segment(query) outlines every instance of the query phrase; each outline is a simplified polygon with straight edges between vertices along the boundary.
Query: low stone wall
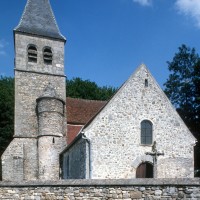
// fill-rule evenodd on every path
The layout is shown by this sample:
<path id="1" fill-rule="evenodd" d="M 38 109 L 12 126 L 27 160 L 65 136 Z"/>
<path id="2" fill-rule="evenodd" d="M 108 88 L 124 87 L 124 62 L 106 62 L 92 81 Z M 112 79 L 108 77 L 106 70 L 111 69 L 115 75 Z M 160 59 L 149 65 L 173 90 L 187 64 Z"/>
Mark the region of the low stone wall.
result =
<path id="1" fill-rule="evenodd" d="M 151 200 L 155 199 L 166 200 L 174 200 L 181 199 L 200 200 L 200 178 L 195 179 L 145 179 L 123 180 L 70 180 L 54 182 L 37 182 L 39 181 L 31 182 L 23 182 L 19 183 L 9 182 L 0 182 L 0 199 L 18 200 L 88 200 L 96 200 L 100 199 L 105 200 L 112 200 L 116 199 L 127 200 L 135 199 L 142 200 Z"/>

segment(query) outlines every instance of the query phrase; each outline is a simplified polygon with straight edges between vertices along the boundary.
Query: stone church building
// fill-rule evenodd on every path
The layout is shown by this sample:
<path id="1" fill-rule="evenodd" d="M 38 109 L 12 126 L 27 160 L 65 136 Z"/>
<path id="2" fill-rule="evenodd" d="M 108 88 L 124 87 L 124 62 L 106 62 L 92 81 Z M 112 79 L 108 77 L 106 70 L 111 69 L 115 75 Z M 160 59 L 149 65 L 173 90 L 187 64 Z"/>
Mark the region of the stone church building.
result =
<path id="1" fill-rule="evenodd" d="M 14 138 L 2 156 L 2 170 L 3 180 L 8 181 L 37 180 L 78 179 L 122 179 L 145 178 L 172 178 L 193 177 L 194 172 L 193 161 L 193 148 L 196 141 L 167 98 L 145 65 L 140 65 L 137 69 L 108 102 L 66 98 L 66 77 L 64 73 L 64 48 L 66 40 L 59 30 L 49 0 L 28 0 L 24 12 L 18 25 L 14 30 L 15 62 L 15 127 Z"/>

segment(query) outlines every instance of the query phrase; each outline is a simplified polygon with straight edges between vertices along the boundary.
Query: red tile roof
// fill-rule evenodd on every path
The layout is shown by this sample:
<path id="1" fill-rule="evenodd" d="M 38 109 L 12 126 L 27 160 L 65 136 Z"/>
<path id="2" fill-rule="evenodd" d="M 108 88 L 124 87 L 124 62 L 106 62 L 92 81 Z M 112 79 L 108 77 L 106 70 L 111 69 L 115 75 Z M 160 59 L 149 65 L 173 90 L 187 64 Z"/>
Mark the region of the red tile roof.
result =
<path id="1" fill-rule="evenodd" d="M 67 144 L 70 144 L 74 139 L 80 131 L 82 129 L 83 125 L 69 125 L 68 123 L 67 128 Z"/>
<path id="2" fill-rule="evenodd" d="M 104 107 L 107 102 L 107 101 L 88 100 L 83 99 L 79 99 L 67 97 L 66 101 L 67 111 L 67 123 L 70 124 L 75 124 L 84 125 L 100 111 L 102 107 Z"/>
<path id="3" fill-rule="evenodd" d="M 80 131 L 82 127 L 90 121 L 106 104 L 108 102 L 106 101 L 89 100 L 79 99 L 67 97 L 66 101 L 67 115 L 67 144 L 70 144 L 74 139 Z"/>

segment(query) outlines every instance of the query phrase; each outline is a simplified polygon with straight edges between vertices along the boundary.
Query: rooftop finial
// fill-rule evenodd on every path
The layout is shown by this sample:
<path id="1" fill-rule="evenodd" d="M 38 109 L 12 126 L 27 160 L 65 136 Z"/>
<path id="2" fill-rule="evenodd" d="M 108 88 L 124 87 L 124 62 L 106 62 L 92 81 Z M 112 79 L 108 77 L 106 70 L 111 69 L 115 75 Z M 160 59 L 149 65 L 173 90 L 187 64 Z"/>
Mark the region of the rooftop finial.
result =
<path id="1" fill-rule="evenodd" d="M 57 94 L 55 89 L 51 83 L 49 82 L 47 86 L 44 90 L 43 95 L 42 93 L 42 97 L 57 97 Z"/>

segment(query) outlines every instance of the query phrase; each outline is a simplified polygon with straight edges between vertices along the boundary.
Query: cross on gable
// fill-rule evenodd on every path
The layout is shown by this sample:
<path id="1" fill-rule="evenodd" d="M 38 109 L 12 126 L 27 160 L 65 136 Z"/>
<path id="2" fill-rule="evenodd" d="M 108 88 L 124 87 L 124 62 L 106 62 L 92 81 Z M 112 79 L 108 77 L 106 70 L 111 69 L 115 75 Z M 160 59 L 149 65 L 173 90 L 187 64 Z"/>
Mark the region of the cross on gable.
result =
<path id="1" fill-rule="evenodd" d="M 150 155 L 157 160 L 157 157 L 163 155 L 164 155 L 164 153 L 158 152 L 156 145 L 156 141 L 154 141 L 152 148 L 152 152 L 146 152 L 146 155 Z"/>
<path id="2" fill-rule="evenodd" d="M 152 152 L 147 152 L 144 154 L 149 155 L 153 157 L 153 161 L 154 173 L 154 178 L 157 178 L 157 160 L 158 156 L 159 156 L 163 155 L 164 157 L 164 153 L 158 152 L 156 145 L 156 141 L 154 141 L 152 148 Z"/>

